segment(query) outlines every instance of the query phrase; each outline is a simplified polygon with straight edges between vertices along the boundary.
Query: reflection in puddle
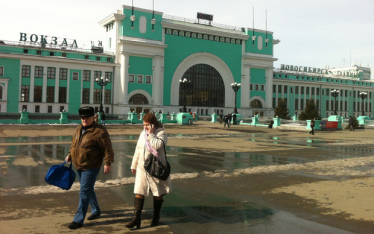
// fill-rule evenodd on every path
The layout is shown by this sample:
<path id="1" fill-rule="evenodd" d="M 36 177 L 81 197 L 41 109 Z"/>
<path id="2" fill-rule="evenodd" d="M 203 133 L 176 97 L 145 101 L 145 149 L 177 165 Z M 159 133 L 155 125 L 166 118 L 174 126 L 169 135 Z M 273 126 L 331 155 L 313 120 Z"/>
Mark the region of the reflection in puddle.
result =
<path id="1" fill-rule="evenodd" d="M 168 159 L 172 167 L 172 173 L 176 173 L 185 174 L 190 173 L 213 172 L 220 170 L 230 173 L 237 169 L 274 165 L 297 164 L 317 161 L 369 156 L 374 155 L 374 149 L 363 146 L 356 147 L 336 145 L 335 146 L 325 144 L 330 143 L 342 142 L 333 140 L 327 141 L 322 141 L 314 139 L 283 139 L 277 136 L 263 136 L 259 134 L 252 134 L 248 140 L 263 143 L 277 144 L 278 146 L 288 148 L 278 151 L 270 151 L 261 153 L 241 152 L 221 152 L 197 149 L 189 147 L 181 147 L 167 146 L 168 155 Z M 59 137 L 36 137 L 0 138 L 1 142 L 13 143 L 18 142 L 24 144 L 16 145 L 0 146 L 0 188 L 21 188 L 31 186 L 41 186 L 46 185 L 44 178 L 46 173 L 51 165 L 62 163 L 69 152 L 71 136 L 61 136 Z M 115 161 L 112 167 L 112 172 L 107 175 L 100 173 L 97 179 L 102 182 L 126 178 L 132 178 L 130 167 L 138 135 L 115 135 L 111 136 L 113 141 L 124 140 L 132 140 L 124 142 L 113 142 L 113 148 L 115 152 Z M 303 146 L 311 146 L 306 153 L 302 149 L 294 149 L 294 145 Z M 220 137 L 228 137 L 227 135 L 205 135 L 206 138 L 216 137 L 218 142 Z M 44 144 L 49 142 L 64 142 L 67 144 Z M 170 138 L 178 137 L 178 134 L 169 136 Z M 194 135 L 181 135 L 185 138 Z M 238 135 L 234 135 L 230 137 L 238 137 Z M 317 153 L 312 150 L 319 150 Z M 37 145 L 38 142 L 44 142 Z"/>

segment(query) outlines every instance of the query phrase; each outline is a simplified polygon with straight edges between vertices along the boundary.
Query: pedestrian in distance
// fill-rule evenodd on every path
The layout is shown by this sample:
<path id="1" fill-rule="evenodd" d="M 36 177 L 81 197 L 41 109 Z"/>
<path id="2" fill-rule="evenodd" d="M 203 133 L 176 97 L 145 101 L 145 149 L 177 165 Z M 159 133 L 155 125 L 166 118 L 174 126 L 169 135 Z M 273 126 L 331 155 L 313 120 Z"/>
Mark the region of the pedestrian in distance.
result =
<path id="1" fill-rule="evenodd" d="M 232 115 L 233 120 L 233 124 L 236 125 L 236 116 L 237 118 L 235 111 Z"/>
<path id="2" fill-rule="evenodd" d="M 355 130 L 353 124 L 353 119 L 351 115 L 349 118 L 349 128 L 350 130 L 348 131 L 354 131 Z"/>
<path id="3" fill-rule="evenodd" d="M 314 135 L 316 135 L 314 133 L 315 123 L 314 119 L 311 119 L 311 121 L 310 126 L 312 130 L 309 132 L 309 134 Z"/>
<path id="4" fill-rule="evenodd" d="M 93 220 L 99 218 L 101 214 L 101 210 L 98 203 L 94 189 L 97 176 L 103 163 L 104 163 L 104 173 L 107 174 L 111 172 L 111 165 L 114 161 L 114 154 L 110 137 L 105 127 L 95 122 L 94 117 L 94 108 L 87 106 L 79 109 L 79 115 L 81 119 L 81 123 L 77 128 L 73 137 L 71 146 L 68 155 L 65 160 L 68 162 L 72 161 L 73 164 L 77 171 L 78 177 L 80 183 L 79 202 L 78 209 L 74 217 L 73 222 L 68 225 L 70 229 L 82 228 L 89 204 L 91 207 L 91 214 L 86 220 Z"/>
<path id="5" fill-rule="evenodd" d="M 101 124 L 105 126 L 105 121 L 106 119 L 105 112 L 102 112 L 101 117 Z"/>
<path id="6" fill-rule="evenodd" d="M 145 196 L 149 196 L 149 192 L 151 192 L 153 196 L 153 206 L 154 210 L 153 214 L 153 218 L 151 222 L 151 226 L 159 226 L 160 213 L 163 201 L 163 196 L 169 194 L 171 191 L 171 184 L 170 177 L 164 181 L 151 176 L 144 168 L 144 163 L 148 157 L 152 156 L 152 154 L 159 158 L 160 162 L 164 165 L 166 165 L 166 157 L 164 147 L 166 148 L 167 140 L 167 135 L 163 126 L 162 123 L 158 122 L 155 115 L 148 113 L 143 118 L 143 126 L 144 128 L 140 135 L 135 151 L 131 166 L 131 171 L 135 176 L 134 192 L 135 196 L 134 205 L 134 216 L 132 221 L 125 226 L 128 228 L 134 228 L 135 226 L 139 229 L 141 225 L 141 215 L 144 203 Z"/>
<path id="7" fill-rule="evenodd" d="M 222 124 L 223 120 L 223 112 L 221 110 L 220 115 L 220 124 Z"/>
<path id="8" fill-rule="evenodd" d="M 232 119 L 228 116 L 231 114 L 227 114 L 226 116 L 225 114 L 224 121 L 224 127 L 226 127 L 226 124 L 229 129 L 230 127 L 230 119 Z"/>

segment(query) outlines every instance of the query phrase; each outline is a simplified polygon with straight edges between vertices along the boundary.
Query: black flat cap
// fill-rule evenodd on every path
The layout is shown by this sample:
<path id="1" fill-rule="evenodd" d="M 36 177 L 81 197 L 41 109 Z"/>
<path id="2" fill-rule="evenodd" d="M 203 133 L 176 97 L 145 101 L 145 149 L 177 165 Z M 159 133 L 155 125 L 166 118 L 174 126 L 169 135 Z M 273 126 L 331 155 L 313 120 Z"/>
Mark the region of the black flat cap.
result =
<path id="1" fill-rule="evenodd" d="M 86 117 L 90 117 L 94 116 L 95 112 L 93 107 L 87 106 L 83 106 L 85 107 L 81 107 L 79 110 L 79 115 L 81 118 Z"/>

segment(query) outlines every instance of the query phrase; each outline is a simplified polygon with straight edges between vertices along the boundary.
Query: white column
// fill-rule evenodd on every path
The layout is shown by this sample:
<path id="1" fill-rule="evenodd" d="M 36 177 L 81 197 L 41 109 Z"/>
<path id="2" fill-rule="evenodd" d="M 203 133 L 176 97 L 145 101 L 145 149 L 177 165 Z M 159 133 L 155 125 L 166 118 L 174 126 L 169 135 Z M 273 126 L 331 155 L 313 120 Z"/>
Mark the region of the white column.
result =
<path id="1" fill-rule="evenodd" d="M 30 75 L 30 79 L 29 100 L 30 103 L 34 102 L 34 96 L 35 80 L 35 67 L 33 66 L 31 66 Z"/>
<path id="2" fill-rule="evenodd" d="M 265 101 L 265 108 L 273 109 L 272 108 L 272 95 L 273 77 L 273 68 L 271 67 L 272 68 L 267 68 L 266 71 L 265 79 L 266 81 L 265 94 L 266 92 Z"/>
<path id="3" fill-rule="evenodd" d="M 93 104 L 94 90 L 95 77 L 93 77 L 92 73 L 95 71 L 90 71 L 90 90 L 89 99 L 89 103 L 92 105 Z"/>
<path id="4" fill-rule="evenodd" d="M 46 99 L 47 87 L 47 67 L 43 67 L 43 80 L 42 95 L 42 102 L 45 103 L 46 103 Z"/>
<path id="5" fill-rule="evenodd" d="M 118 85 L 114 85 L 117 87 L 121 87 L 119 88 L 118 97 L 118 103 L 121 104 L 128 104 L 128 96 L 127 98 L 128 90 L 128 78 L 129 58 L 129 54 L 127 53 L 121 52 L 121 70 L 120 79 L 118 83 L 116 82 Z"/>
<path id="6" fill-rule="evenodd" d="M 59 76 L 60 68 L 56 68 L 55 86 L 55 92 L 54 99 L 54 103 L 58 103 L 59 93 Z M 57 110 L 53 110 L 54 113 L 55 111 L 58 112 L 59 110 L 58 108 Z"/>
<path id="7" fill-rule="evenodd" d="M 250 69 L 250 65 L 246 64 L 245 63 L 243 69 L 244 73 L 241 77 L 241 108 L 250 108 Z"/>
<path id="8" fill-rule="evenodd" d="M 163 104 L 163 90 L 162 63 L 163 57 L 159 56 L 155 56 L 153 59 L 154 68 L 153 71 L 152 90 L 152 95 L 154 103 L 154 105 L 158 106 L 162 106 Z M 149 100 L 150 102 L 151 104 L 151 100 Z"/>

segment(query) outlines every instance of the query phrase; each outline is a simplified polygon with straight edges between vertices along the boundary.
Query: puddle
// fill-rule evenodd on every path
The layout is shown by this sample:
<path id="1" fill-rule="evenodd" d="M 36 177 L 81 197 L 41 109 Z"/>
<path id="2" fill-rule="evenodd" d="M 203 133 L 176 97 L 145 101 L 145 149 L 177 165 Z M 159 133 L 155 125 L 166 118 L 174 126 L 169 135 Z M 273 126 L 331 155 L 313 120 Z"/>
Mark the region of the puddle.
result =
<path id="1" fill-rule="evenodd" d="M 172 167 L 172 173 L 178 174 L 195 175 L 204 172 L 210 172 L 223 171 L 229 173 L 235 170 L 260 166 L 295 164 L 337 159 L 370 156 L 374 155 L 374 150 L 368 146 L 356 146 L 326 145 L 330 143 L 342 142 L 338 140 L 323 141 L 323 140 L 305 138 L 287 139 L 277 136 L 272 136 L 256 134 L 252 134 L 249 138 L 248 135 L 242 136 L 251 141 L 255 141 L 260 143 L 270 143 L 278 147 L 282 147 L 282 150 L 258 152 L 257 153 L 247 152 L 220 152 L 196 149 L 189 147 L 175 147 L 167 146 L 168 159 Z M 0 138 L 0 142 L 7 143 L 24 143 L 19 145 L 8 145 L 0 146 L 0 188 L 21 188 L 31 186 L 42 186 L 46 185 L 44 178 L 46 173 L 51 165 L 61 164 L 64 160 L 69 151 L 71 136 L 61 136 L 59 137 L 32 137 Z M 113 142 L 113 147 L 115 154 L 115 161 L 112 167 L 112 172 L 107 175 L 100 173 L 97 179 L 102 182 L 133 177 L 130 170 L 131 161 L 135 150 L 136 142 L 129 142 Z M 112 141 L 125 140 L 137 140 L 139 135 L 111 135 Z M 204 139 L 213 137 L 217 138 L 224 137 L 241 137 L 237 135 L 219 134 L 209 134 L 198 136 Z M 193 135 L 171 134 L 168 138 L 179 137 L 197 137 Z M 64 142 L 67 144 L 44 144 L 46 142 Z M 293 146 L 301 146 L 314 147 L 307 149 Z M 37 144 L 39 142 L 43 142 L 43 144 Z"/>

